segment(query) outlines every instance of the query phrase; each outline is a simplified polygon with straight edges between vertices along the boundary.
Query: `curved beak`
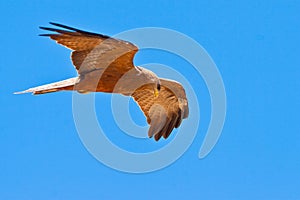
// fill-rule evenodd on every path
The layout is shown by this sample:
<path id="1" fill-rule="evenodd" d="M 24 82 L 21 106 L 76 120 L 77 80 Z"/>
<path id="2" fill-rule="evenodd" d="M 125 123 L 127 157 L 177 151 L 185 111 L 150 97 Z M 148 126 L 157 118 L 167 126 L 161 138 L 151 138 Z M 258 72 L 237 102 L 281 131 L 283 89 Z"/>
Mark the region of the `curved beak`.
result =
<path id="1" fill-rule="evenodd" d="M 158 89 L 156 88 L 154 88 L 154 96 L 155 98 L 158 97 L 159 93 Z"/>

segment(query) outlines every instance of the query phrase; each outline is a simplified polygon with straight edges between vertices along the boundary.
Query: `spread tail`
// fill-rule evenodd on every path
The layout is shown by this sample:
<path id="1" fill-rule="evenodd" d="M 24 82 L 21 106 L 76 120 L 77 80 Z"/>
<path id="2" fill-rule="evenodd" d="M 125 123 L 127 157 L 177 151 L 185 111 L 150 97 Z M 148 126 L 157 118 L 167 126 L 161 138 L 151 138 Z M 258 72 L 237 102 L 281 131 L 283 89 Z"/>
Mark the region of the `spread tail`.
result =
<path id="1" fill-rule="evenodd" d="M 65 90 L 73 90 L 73 88 L 78 78 L 77 77 L 73 77 L 75 78 L 72 78 L 57 82 L 44 85 L 28 89 L 24 91 L 18 92 L 13 93 L 16 94 L 22 94 L 27 93 L 40 94 L 50 93 L 53 92 Z"/>

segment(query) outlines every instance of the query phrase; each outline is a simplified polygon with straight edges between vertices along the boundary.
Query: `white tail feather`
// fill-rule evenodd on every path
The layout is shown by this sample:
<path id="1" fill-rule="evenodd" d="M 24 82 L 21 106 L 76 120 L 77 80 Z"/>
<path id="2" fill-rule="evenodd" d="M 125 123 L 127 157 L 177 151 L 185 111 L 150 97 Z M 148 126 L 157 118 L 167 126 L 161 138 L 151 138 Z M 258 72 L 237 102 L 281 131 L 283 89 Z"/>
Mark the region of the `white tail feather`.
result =
<path id="1" fill-rule="evenodd" d="M 70 87 L 74 86 L 78 78 L 77 77 L 73 77 L 75 78 L 72 78 L 57 82 L 44 85 L 28 89 L 24 91 L 16 92 L 13 94 L 22 94 L 26 93 L 41 94 L 47 93 L 54 92 L 70 88 Z"/>

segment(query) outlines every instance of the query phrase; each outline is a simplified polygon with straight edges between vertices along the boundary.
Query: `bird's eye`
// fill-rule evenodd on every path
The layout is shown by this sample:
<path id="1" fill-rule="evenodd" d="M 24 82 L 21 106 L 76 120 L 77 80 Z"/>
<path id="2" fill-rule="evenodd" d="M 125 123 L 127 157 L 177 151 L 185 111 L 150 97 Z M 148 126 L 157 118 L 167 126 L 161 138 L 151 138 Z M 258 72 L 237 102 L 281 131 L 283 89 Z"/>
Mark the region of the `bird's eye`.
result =
<path id="1" fill-rule="evenodd" d="M 159 84 L 157 84 L 157 90 L 160 91 L 161 87 L 161 85 Z"/>

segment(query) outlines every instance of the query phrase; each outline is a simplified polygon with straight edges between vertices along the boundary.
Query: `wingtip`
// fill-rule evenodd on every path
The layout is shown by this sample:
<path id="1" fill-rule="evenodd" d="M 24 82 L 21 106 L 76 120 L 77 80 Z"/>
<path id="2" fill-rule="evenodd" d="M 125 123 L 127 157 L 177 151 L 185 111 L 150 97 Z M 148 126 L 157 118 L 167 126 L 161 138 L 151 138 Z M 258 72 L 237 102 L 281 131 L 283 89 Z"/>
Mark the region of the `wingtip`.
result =
<path id="1" fill-rule="evenodd" d="M 49 22 L 50 25 L 51 23 L 51 25 L 65 29 L 65 30 L 58 29 L 56 28 L 52 28 L 40 26 L 39 28 L 43 30 L 52 31 L 56 32 L 61 33 L 67 34 L 71 32 L 69 31 L 73 31 L 78 33 L 87 34 L 95 36 L 99 36 L 107 39 L 111 37 L 106 35 L 85 31 L 72 27 L 58 23 L 54 22 Z M 46 35 L 42 34 L 41 36 L 48 36 L 50 35 Z"/>
<path id="2" fill-rule="evenodd" d="M 154 137 L 155 141 L 157 142 L 161 139 L 161 135 L 156 134 Z"/>
<path id="3" fill-rule="evenodd" d="M 39 28 L 43 30 L 52 31 L 56 32 L 59 31 L 60 31 L 60 30 L 53 28 L 40 26 Z"/>
<path id="4" fill-rule="evenodd" d="M 39 26 L 39 28 L 44 30 L 48 27 L 41 26 Z"/>
<path id="5" fill-rule="evenodd" d="M 49 22 L 49 24 L 56 26 L 62 26 L 62 24 L 54 22 Z"/>
<path id="6" fill-rule="evenodd" d="M 39 34 L 38 36 L 49 37 L 47 36 L 52 36 L 54 34 Z"/>
<path id="7" fill-rule="evenodd" d="M 157 143 L 158 142 L 160 138 L 155 137 L 155 134 L 153 135 L 148 135 L 149 139 L 153 138 Z M 153 136 L 154 136 L 154 137 L 153 137 Z"/>
<path id="8" fill-rule="evenodd" d="M 78 32 L 82 31 L 76 28 L 71 27 L 69 26 L 54 22 L 50 22 L 48 23 L 54 26 L 62 28 L 73 31 L 80 31 Z"/>

